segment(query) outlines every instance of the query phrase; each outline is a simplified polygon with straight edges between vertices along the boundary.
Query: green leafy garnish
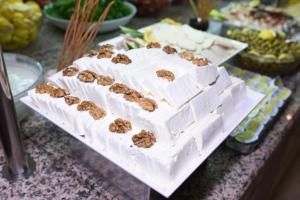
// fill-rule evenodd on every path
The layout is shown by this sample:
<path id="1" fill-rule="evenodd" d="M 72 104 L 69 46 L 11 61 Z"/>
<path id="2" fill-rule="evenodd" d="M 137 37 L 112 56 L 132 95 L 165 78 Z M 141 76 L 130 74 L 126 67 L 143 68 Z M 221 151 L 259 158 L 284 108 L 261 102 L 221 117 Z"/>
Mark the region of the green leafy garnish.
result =
<path id="1" fill-rule="evenodd" d="M 48 5 L 45 9 L 45 13 L 53 17 L 68 20 L 70 19 L 73 12 L 75 8 L 76 0 L 59 0 L 55 2 Z M 132 12 L 131 8 L 124 3 L 124 0 L 114 0 L 115 2 L 112 6 L 105 20 L 109 20 L 121 18 L 130 15 Z M 93 21 L 97 21 L 106 7 L 112 0 L 100 0 L 98 5 L 95 9 L 95 15 L 92 20 Z M 82 0 L 83 3 L 84 0 Z"/>
<path id="2" fill-rule="evenodd" d="M 134 29 L 128 27 L 122 26 L 120 26 L 121 32 L 126 33 L 124 34 L 129 34 L 131 37 L 136 38 L 142 38 L 143 40 L 144 34 Z"/>

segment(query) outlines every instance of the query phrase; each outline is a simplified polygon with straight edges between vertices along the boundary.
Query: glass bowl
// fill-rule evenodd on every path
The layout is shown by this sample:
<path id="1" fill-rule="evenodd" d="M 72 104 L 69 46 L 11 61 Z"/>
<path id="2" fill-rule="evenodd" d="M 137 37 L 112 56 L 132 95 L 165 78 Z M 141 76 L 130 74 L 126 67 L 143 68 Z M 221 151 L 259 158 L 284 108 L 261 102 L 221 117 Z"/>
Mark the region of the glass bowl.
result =
<path id="1" fill-rule="evenodd" d="M 265 59 L 261 56 L 255 56 L 251 54 L 246 52 L 242 52 L 237 58 L 238 62 L 241 64 L 240 66 L 245 69 L 259 73 L 274 77 L 280 75 L 284 76 L 285 75 L 289 75 L 299 68 L 300 60 L 299 58 L 295 58 L 295 59 L 290 61 L 288 60 L 278 60 L 280 59 L 274 60 L 269 60 Z"/>
<path id="2" fill-rule="evenodd" d="M 43 82 L 44 78 L 44 72 L 42 66 L 39 62 L 34 59 L 27 56 L 22 55 L 13 53 L 3 53 L 4 59 L 7 69 L 11 90 L 14 98 L 15 106 L 18 118 L 19 122 L 20 121 L 30 114 L 30 110 L 20 101 L 21 98 L 27 95 L 27 91 L 35 87 L 39 84 Z"/>
<path id="3" fill-rule="evenodd" d="M 32 1 L 28 1 L 24 2 L 21 0 L 5 0 L 0 2 L 0 43 L 3 49 L 7 51 L 11 51 L 22 48 L 30 44 L 37 36 L 40 29 L 41 19 L 42 15 L 41 10 L 39 6 L 36 2 Z"/>

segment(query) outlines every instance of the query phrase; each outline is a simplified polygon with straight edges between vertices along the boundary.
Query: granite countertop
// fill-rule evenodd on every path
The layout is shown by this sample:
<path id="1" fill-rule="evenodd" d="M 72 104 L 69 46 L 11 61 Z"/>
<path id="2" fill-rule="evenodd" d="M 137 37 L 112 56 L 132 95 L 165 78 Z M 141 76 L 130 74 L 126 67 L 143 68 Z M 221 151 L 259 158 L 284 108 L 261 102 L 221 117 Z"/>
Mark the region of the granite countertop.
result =
<path id="1" fill-rule="evenodd" d="M 21 130 L 24 137 L 24 144 L 26 151 L 36 162 L 36 172 L 27 179 L 23 179 L 10 184 L 6 179 L 0 177 L 0 199 L 110 199 L 147 199 L 148 187 L 119 168 L 63 131 L 41 116 L 32 112 L 29 117 L 21 122 Z M 267 136 L 258 149 L 248 155 L 240 155 L 222 145 L 208 158 L 204 165 L 198 168 L 191 176 L 173 195 L 173 199 L 239 199 L 247 189 L 259 171 L 288 132 L 287 130 L 293 125 L 294 120 L 287 120 L 287 114 L 297 116 L 300 111 L 300 89 L 296 88 L 287 107 L 270 130 Z M 19 51 L 19 52 L 33 57 L 40 61 L 46 70 L 53 69 L 57 63 L 64 32 L 57 29 L 44 20 L 39 38 L 28 47 Z M 191 12 L 187 4 L 182 4 L 173 7 L 159 16 L 151 18 L 135 18 L 129 25 L 133 27 L 140 27 L 148 25 L 166 16 L 173 17 L 179 21 L 186 22 Z M 291 88 L 300 83 L 300 72 L 290 77 L 285 78 L 284 82 Z M 118 31 L 97 36 L 95 43 L 119 35 Z M 4 167 L 5 162 L 3 151 L 0 149 L 0 169 Z"/>

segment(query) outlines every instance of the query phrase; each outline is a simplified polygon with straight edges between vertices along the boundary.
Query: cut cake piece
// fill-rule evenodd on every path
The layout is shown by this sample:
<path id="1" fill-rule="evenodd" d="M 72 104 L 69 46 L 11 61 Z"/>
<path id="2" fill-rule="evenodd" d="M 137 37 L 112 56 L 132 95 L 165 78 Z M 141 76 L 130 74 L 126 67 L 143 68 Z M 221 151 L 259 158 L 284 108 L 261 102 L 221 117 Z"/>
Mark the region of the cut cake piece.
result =
<path id="1" fill-rule="evenodd" d="M 82 100 L 91 102 L 107 113 L 104 117 L 98 112 L 94 113 L 89 111 L 79 112 L 76 103 L 68 103 L 62 98 L 49 98 L 49 94 L 40 94 L 30 90 L 29 95 L 36 106 L 66 124 L 76 132 L 94 145 L 98 145 L 104 151 L 116 156 L 137 170 L 145 170 L 155 174 L 162 183 L 175 179 L 178 173 L 186 163 L 193 162 L 218 135 L 223 133 L 230 121 L 230 117 L 235 110 L 236 106 L 246 98 L 247 94 L 244 82 L 239 79 L 230 77 L 223 67 L 219 68 L 202 58 L 188 58 L 178 54 L 172 47 L 163 47 L 159 48 L 147 48 L 131 50 L 127 52 L 123 51 L 111 50 L 107 56 L 98 53 L 84 57 L 74 61 L 73 65 L 49 78 L 51 85 L 62 88 Z M 126 133 L 117 133 L 119 129 L 125 130 L 113 123 L 119 118 L 131 123 L 131 127 L 126 129 Z"/>

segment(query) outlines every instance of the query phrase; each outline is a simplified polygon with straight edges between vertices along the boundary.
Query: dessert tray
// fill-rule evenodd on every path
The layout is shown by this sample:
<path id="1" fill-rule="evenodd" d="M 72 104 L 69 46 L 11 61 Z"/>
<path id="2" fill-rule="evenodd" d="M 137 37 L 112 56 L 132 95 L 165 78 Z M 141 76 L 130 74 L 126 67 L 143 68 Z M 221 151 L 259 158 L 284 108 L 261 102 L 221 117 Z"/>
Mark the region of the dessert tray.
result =
<path id="1" fill-rule="evenodd" d="M 22 99 L 24 103 L 82 142 L 90 147 L 163 195 L 169 197 L 183 182 L 226 138 L 234 129 L 255 107 L 262 99 L 264 95 L 249 89 L 241 79 L 229 76 L 225 68 L 212 64 L 205 58 L 196 57 L 190 52 L 167 45 L 163 46 L 159 43 L 149 43 L 146 47 L 127 51 L 115 49 L 112 45 L 101 45 L 98 50 L 89 51 L 84 57 L 74 61 L 72 65 L 50 77 L 48 83 L 42 84 L 29 91 L 27 96 Z"/>

